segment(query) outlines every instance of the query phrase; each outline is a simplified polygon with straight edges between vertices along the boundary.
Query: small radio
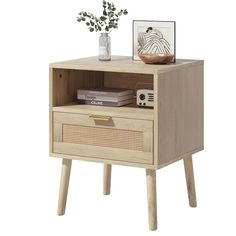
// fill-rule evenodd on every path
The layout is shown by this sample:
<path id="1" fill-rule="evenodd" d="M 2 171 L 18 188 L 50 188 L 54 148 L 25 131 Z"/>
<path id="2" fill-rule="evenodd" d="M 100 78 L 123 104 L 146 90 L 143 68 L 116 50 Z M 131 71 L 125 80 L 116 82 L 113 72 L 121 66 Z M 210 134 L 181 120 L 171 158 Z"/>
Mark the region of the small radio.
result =
<path id="1" fill-rule="evenodd" d="M 141 89 L 137 90 L 137 104 L 138 106 L 142 106 L 153 107 L 154 105 L 154 94 L 153 90 L 144 89 Z"/>

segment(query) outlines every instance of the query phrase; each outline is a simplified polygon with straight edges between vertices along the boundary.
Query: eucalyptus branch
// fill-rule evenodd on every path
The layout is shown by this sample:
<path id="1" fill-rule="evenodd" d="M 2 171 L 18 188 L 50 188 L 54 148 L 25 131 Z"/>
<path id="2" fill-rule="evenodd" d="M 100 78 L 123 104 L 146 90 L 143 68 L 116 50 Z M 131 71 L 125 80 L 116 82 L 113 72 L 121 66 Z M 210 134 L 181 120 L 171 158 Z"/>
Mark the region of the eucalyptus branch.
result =
<path id="1" fill-rule="evenodd" d="M 103 13 L 104 14 L 99 17 L 98 17 L 91 13 L 82 11 L 78 14 L 77 21 L 80 22 L 85 22 L 85 23 L 88 28 L 90 32 L 99 31 L 105 31 L 109 33 L 114 29 L 118 28 L 119 17 L 123 15 L 127 15 L 128 13 L 127 9 L 123 10 L 124 9 L 117 11 L 115 6 L 114 3 L 111 3 L 107 1 L 103 0 L 102 2 L 103 6 Z"/>

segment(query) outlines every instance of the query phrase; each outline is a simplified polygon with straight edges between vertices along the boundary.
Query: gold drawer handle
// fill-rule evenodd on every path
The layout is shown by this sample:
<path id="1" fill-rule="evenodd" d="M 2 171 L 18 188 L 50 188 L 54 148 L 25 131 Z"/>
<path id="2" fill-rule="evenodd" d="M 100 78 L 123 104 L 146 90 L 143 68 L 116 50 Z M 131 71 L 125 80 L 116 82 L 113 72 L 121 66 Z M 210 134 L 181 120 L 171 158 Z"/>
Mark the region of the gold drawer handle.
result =
<path id="1" fill-rule="evenodd" d="M 111 118 L 111 116 L 97 115 L 91 115 L 88 117 L 94 120 L 103 121 L 109 121 Z"/>

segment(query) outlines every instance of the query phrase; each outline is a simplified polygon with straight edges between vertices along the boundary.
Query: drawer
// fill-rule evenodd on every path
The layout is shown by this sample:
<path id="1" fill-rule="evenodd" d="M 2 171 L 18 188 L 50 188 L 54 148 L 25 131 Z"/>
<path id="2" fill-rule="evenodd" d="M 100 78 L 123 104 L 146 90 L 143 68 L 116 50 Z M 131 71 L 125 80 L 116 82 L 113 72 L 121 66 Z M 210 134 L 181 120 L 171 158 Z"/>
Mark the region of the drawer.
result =
<path id="1" fill-rule="evenodd" d="M 64 113 L 60 112 L 53 112 L 53 153 L 86 157 L 93 158 L 114 160 L 118 161 L 149 164 L 153 164 L 153 121 L 121 118 L 115 117 L 91 115 L 87 114 Z"/>

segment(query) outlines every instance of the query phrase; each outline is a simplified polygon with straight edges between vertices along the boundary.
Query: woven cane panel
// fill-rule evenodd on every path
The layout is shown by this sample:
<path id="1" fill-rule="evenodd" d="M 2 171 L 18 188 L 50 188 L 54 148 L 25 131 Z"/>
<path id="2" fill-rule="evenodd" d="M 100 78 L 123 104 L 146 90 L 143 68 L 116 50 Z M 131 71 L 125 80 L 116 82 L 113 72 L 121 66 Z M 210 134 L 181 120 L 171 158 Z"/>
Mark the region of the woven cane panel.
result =
<path id="1" fill-rule="evenodd" d="M 91 145 L 106 147 L 126 149 L 133 150 L 143 151 L 143 132 L 139 131 L 124 130 L 118 129 L 95 127 L 84 126 L 76 125 L 67 125 L 63 124 L 63 142 L 68 143 Z"/>

